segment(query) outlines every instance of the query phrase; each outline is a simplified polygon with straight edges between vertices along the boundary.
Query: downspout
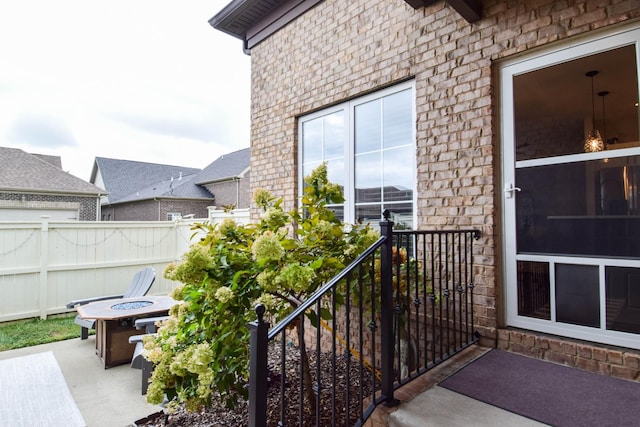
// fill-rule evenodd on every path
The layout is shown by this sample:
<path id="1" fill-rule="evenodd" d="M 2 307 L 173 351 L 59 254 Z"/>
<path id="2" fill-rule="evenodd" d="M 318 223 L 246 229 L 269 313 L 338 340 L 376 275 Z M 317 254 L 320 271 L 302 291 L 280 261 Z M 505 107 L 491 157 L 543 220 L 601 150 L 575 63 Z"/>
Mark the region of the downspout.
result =
<path id="1" fill-rule="evenodd" d="M 239 183 L 240 179 L 238 177 L 234 177 L 234 179 L 236 182 L 236 205 L 235 203 L 236 208 L 240 208 L 239 203 Z"/>
<path id="2" fill-rule="evenodd" d="M 160 200 L 155 197 L 152 199 L 158 203 L 158 210 L 157 221 L 160 221 L 160 215 L 161 211 Z"/>

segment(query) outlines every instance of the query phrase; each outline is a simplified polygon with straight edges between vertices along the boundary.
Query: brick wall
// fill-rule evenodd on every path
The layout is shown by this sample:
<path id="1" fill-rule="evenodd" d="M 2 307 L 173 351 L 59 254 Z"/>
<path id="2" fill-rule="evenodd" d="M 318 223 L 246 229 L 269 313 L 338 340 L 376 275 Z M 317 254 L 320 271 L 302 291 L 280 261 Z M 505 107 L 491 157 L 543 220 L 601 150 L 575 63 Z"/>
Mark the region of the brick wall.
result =
<path id="1" fill-rule="evenodd" d="M 252 193 L 250 187 L 250 171 L 244 177 L 238 180 L 228 181 L 204 185 L 215 197 L 215 206 L 222 207 L 228 205 L 234 205 L 240 209 L 245 209 L 250 207 L 252 203 Z"/>
<path id="2" fill-rule="evenodd" d="M 3 201 L 2 206 L 6 208 L 24 209 L 35 208 L 68 209 L 78 209 L 78 219 L 81 221 L 93 221 L 97 220 L 97 204 L 98 206 L 97 196 L 73 196 L 46 194 L 37 194 L 0 192 L 0 201 Z"/>
<path id="3" fill-rule="evenodd" d="M 297 116 L 335 104 L 410 78 L 416 80 L 418 228 L 478 227 L 483 233 L 476 245 L 474 282 L 477 325 L 484 341 L 490 343 L 497 340 L 499 288 L 497 284 L 497 214 L 495 178 L 499 170 L 496 110 L 494 61 L 611 25 L 640 18 L 640 9 L 638 0 L 548 1 L 483 1 L 483 19 L 470 25 L 444 1 L 416 11 L 402 0 L 352 1 L 326 0 L 253 48 L 251 52 L 252 72 L 251 188 L 265 188 L 285 200 L 284 209 L 295 207 L 297 187 Z"/>
<path id="4" fill-rule="evenodd" d="M 159 200 L 144 200 L 135 202 L 125 203 L 107 206 L 102 209 L 102 215 L 106 220 L 119 221 L 166 221 L 168 212 L 178 212 L 185 216 L 191 214 L 196 218 L 208 218 L 208 211 L 207 207 L 213 204 L 213 201 L 205 201 L 173 199 L 161 199 Z M 112 216 L 107 220 L 109 213 Z"/>
<path id="5" fill-rule="evenodd" d="M 608 346 L 598 345 L 547 335 L 514 329 L 500 329 L 498 335 L 498 348 L 557 363 L 601 374 L 609 375 L 630 380 L 640 381 L 640 352 Z"/>

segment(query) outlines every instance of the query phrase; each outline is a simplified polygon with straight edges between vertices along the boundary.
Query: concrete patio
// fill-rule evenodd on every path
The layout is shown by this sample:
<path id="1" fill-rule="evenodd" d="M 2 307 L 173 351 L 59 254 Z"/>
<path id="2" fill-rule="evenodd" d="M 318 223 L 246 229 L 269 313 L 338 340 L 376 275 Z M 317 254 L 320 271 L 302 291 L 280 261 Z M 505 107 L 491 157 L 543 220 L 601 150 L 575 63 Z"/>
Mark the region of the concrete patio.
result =
<path id="1" fill-rule="evenodd" d="M 160 410 L 159 406 L 148 404 L 141 392 L 141 371 L 122 365 L 105 370 L 95 352 L 95 335 L 86 340 L 74 339 L 14 350 L 0 352 L 0 360 L 51 351 L 57 360 L 73 397 L 88 426 L 93 427 L 126 427 Z M 471 351 L 464 352 L 420 379 L 415 380 L 397 395 L 403 403 L 390 414 L 376 414 L 368 425 L 403 427 L 434 426 L 534 426 L 540 424 L 441 388 L 436 386 L 439 381 L 486 350 L 475 346 Z"/>
<path id="2" fill-rule="evenodd" d="M 159 406 L 149 404 L 141 393 L 141 370 L 133 369 L 127 364 L 105 370 L 95 352 L 95 336 L 91 336 L 86 340 L 74 339 L 36 346 L 0 352 L 0 360 L 51 351 L 57 360 L 73 397 L 88 426 L 93 427 L 123 427 L 132 425 L 134 422 L 160 410 Z"/>

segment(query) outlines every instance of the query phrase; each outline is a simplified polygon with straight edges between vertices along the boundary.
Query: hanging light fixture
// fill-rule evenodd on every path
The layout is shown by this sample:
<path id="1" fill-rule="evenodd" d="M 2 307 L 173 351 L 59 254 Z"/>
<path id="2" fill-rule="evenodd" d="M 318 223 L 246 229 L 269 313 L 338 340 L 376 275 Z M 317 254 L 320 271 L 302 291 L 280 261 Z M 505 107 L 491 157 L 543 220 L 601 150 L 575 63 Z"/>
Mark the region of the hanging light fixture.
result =
<path id="1" fill-rule="evenodd" d="M 607 140 L 606 122 L 605 97 L 610 93 L 607 91 L 600 91 L 602 92 L 598 92 L 598 96 L 602 97 L 602 111 L 603 119 L 602 138 L 604 142 L 604 150 L 608 149 L 608 145 L 611 141 Z"/>
<path id="2" fill-rule="evenodd" d="M 584 152 L 598 152 L 604 150 L 604 142 L 599 132 L 595 126 L 595 107 L 594 88 L 594 84 L 593 77 L 598 74 L 598 71 L 590 71 L 586 73 L 586 76 L 591 78 L 591 87 L 592 109 L 592 129 L 588 134 L 585 140 L 584 147 Z"/>

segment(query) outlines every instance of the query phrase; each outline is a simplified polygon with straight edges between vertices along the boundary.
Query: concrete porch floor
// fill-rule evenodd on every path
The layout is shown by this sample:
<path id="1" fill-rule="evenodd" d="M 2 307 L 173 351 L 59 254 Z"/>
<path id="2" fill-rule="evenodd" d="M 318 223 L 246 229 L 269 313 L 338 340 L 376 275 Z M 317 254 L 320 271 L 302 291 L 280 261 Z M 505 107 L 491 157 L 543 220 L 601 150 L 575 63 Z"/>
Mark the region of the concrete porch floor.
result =
<path id="1" fill-rule="evenodd" d="M 126 427 L 160 410 L 159 406 L 148 404 L 141 392 L 141 371 L 130 368 L 128 364 L 104 370 L 95 352 L 95 337 L 91 336 L 88 340 L 74 339 L 14 350 L 0 352 L 0 360 L 49 351 L 54 353 L 73 397 L 89 427 Z M 396 396 L 402 403 L 396 408 L 378 408 L 366 425 L 373 427 L 404 427 L 445 426 L 449 427 L 466 426 L 540 426 L 541 424 L 438 387 L 437 383 L 489 349 L 477 346 L 472 346 L 421 377 L 413 381 L 396 392 Z"/>
<path id="2" fill-rule="evenodd" d="M 125 427 L 161 409 L 159 406 L 149 404 L 141 393 L 141 370 L 130 368 L 129 364 L 122 365 L 105 370 L 95 352 L 95 336 L 91 336 L 86 340 L 74 339 L 18 349 L 0 352 L 0 360 L 23 356 L 43 352 L 52 351 L 61 369 L 71 393 L 88 426 L 93 427 Z"/>

